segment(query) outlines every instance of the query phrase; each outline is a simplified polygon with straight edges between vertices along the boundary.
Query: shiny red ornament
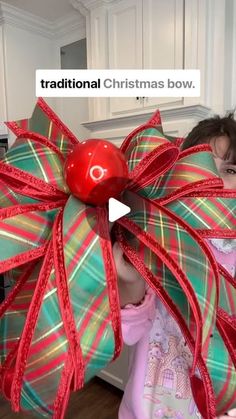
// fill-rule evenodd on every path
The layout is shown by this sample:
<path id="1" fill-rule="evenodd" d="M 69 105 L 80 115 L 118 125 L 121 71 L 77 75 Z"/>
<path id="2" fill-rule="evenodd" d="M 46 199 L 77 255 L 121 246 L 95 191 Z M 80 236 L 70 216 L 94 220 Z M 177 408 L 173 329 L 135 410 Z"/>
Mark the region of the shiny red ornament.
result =
<path id="1" fill-rule="evenodd" d="M 64 173 L 66 182 L 72 194 L 77 197 L 83 202 L 87 204 L 99 205 L 103 205 L 108 202 L 109 198 L 114 197 L 118 197 L 125 187 L 128 181 L 128 167 L 123 153 L 113 144 L 107 141 L 99 139 L 92 139 L 82 142 L 75 146 L 74 150 L 69 154 L 65 163 Z"/>

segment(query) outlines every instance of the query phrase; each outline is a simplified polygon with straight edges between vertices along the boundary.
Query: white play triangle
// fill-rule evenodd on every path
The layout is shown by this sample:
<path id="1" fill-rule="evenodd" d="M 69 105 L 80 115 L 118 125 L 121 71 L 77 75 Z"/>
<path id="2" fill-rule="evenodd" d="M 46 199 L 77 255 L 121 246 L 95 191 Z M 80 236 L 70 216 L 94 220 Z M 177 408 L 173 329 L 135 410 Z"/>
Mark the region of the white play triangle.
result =
<path id="1" fill-rule="evenodd" d="M 131 211 L 131 208 L 128 206 L 119 201 L 114 198 L 111 198 L 109 199 L 108 208 L 109 222 L 113 222 L 117 220 L 127 214 Z"/>

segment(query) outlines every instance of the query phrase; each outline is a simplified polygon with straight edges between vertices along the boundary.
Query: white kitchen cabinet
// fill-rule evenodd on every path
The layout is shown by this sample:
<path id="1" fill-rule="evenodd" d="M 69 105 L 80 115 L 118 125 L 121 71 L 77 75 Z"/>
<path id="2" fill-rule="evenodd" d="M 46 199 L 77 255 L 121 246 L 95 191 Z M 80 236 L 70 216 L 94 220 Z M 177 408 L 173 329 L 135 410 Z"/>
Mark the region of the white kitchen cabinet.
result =
<path id="1" fill-rule="evenodd" d="M 128 380 L 128 376 L 129 366 L 128 368 L 129 355 L 130 347 L 124 345 L 121 354 L 118 359 L 113 362 L 104 369 L 100 371 L 97 375 L 101 378 L 118 388 L 122 390 L 124 390 L 127 382 Z"/>
<path id="2" fill-rule="evenodd" d="M 142 20 L 143 20 L 142 12 L 143 0 L 121 0 L 123 1 L 113 4 L 108 11 L 108 42 L 109 64 L 109 69 L 143 69 L 143 53 L 142 48 L 143 34 L 142 30 L 143 26 Z M 127 98 L 109 98 L 109 106 L 110 116 L 134 111 L 140 109 L 141 103 L 140 99 L 135 97 L 131 97 Z"/>
<path id="3" fill-rule="evenodd" d="M 169 0 L 168 2 L 161 0 L 125 0 L 112 4 L 108 11 L 108 33 L 109 69 L 183 69 L 184 27 L 184 19 L 183 0 Z M 120 115 L 129 112 L 138 112 L 155 108 L 165 104 L 166 105 L 180 102 L 182 98 L 160 97 L 151 98 L 134 97 L 130 98 L 109 98 L 109 104 L 110 116 Z"/>
<path id="4" fill-rule="evenodd" d="M 164 2 L 161 0 L 150 0 L 144 1 L 143 8 L 143 68 L 148 69 L 183 69 L 184 43 L 184 4 L 183 0 L 170 0 Z M 163 104 L 167 105 L 182 100 L 179 98 L 164 97 L 162 98 L 144 98 L 143 108 L 149 109 Z"/>
<path id="5" fill-rule="evenodd" d="M 89 121 L 104 121 L 108 119 L 118 119 L 128 116 L 139 115 L 151 112 L 157 108 L 161 110 L 197 107 L 201 106 L 212 109 L 216 113 L 222 114 L 228 109 L 235 106 L 235 91 L 234 87 L 236 55 L 235 27 L 236 15 L 236 0 L 71 0 L 76 8 L 86 16 L 86 32 L 88 52 L 88 68 L 95 69 L 119 68 L 124 69 L 200 69 L 201 91 L 200 97 L 154 98 L 96 98 L 90 100 L 89 115 Z"/>
<path id="6" fill-rule="evenodd" d="M 185 17 L 184 0 L 73 0 L 73 4 L 80 12 L 86 16 L 86 31 L 88 55 L 88 68 L 95 69 L 184 69 Z M 133 97 L 129 98 L 96 98 L 90 100 L 89 121 L 104 120 L 110 118 L 144 113 L 162 107 L 169 108 L 183 105 L 183 98 L 140 98 Z M 196 68 L 194 64 L 190 68 Z M 185 0 L 193 2 L 196 0 Z"/>

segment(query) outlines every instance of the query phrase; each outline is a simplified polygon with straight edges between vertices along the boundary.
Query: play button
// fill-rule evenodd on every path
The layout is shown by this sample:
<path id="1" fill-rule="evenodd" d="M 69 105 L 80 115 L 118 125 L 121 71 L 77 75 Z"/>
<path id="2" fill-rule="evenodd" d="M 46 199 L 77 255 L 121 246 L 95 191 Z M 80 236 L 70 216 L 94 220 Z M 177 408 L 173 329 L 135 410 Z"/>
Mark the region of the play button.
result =
<path id="1" fill-rule="evenodd" d="M 126 205 L 114 198 L 110 198 L 109 201 L 108 206 L 108 210 L 109 222 L 113 222 L 119 219 L 129 213 L 130 213 L 131 209 L 130 207 Z"/>

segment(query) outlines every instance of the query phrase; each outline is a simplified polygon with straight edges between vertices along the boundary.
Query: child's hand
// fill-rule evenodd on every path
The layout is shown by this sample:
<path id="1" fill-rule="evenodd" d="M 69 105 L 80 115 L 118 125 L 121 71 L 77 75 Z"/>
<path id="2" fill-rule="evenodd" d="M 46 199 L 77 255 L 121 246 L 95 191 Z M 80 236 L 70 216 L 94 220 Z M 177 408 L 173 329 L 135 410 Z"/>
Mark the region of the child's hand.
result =
<path id="1" fill-rule="evenodd" d="M 220 416 L 218 419 L 227 419 L 231 418 L 232 419 L 236 419 L 236 409 L 233 409 L 229 411 L 228 410 L 227 415 Z"/>
<path id="2" fill-rule="evenodd" d="M 143 298 L 145 294 L 145 283 L 142 277 L 139 273 L 130 263 L 125 261 L 122 250 L 118 243 L 116 241 L 113 246 L 113 254 L 118 276 L 118 287 L 119 291 L 120 303 L 121 307 L 122 307 L 128 304 L 136 304 L 140 302 Z"/>

